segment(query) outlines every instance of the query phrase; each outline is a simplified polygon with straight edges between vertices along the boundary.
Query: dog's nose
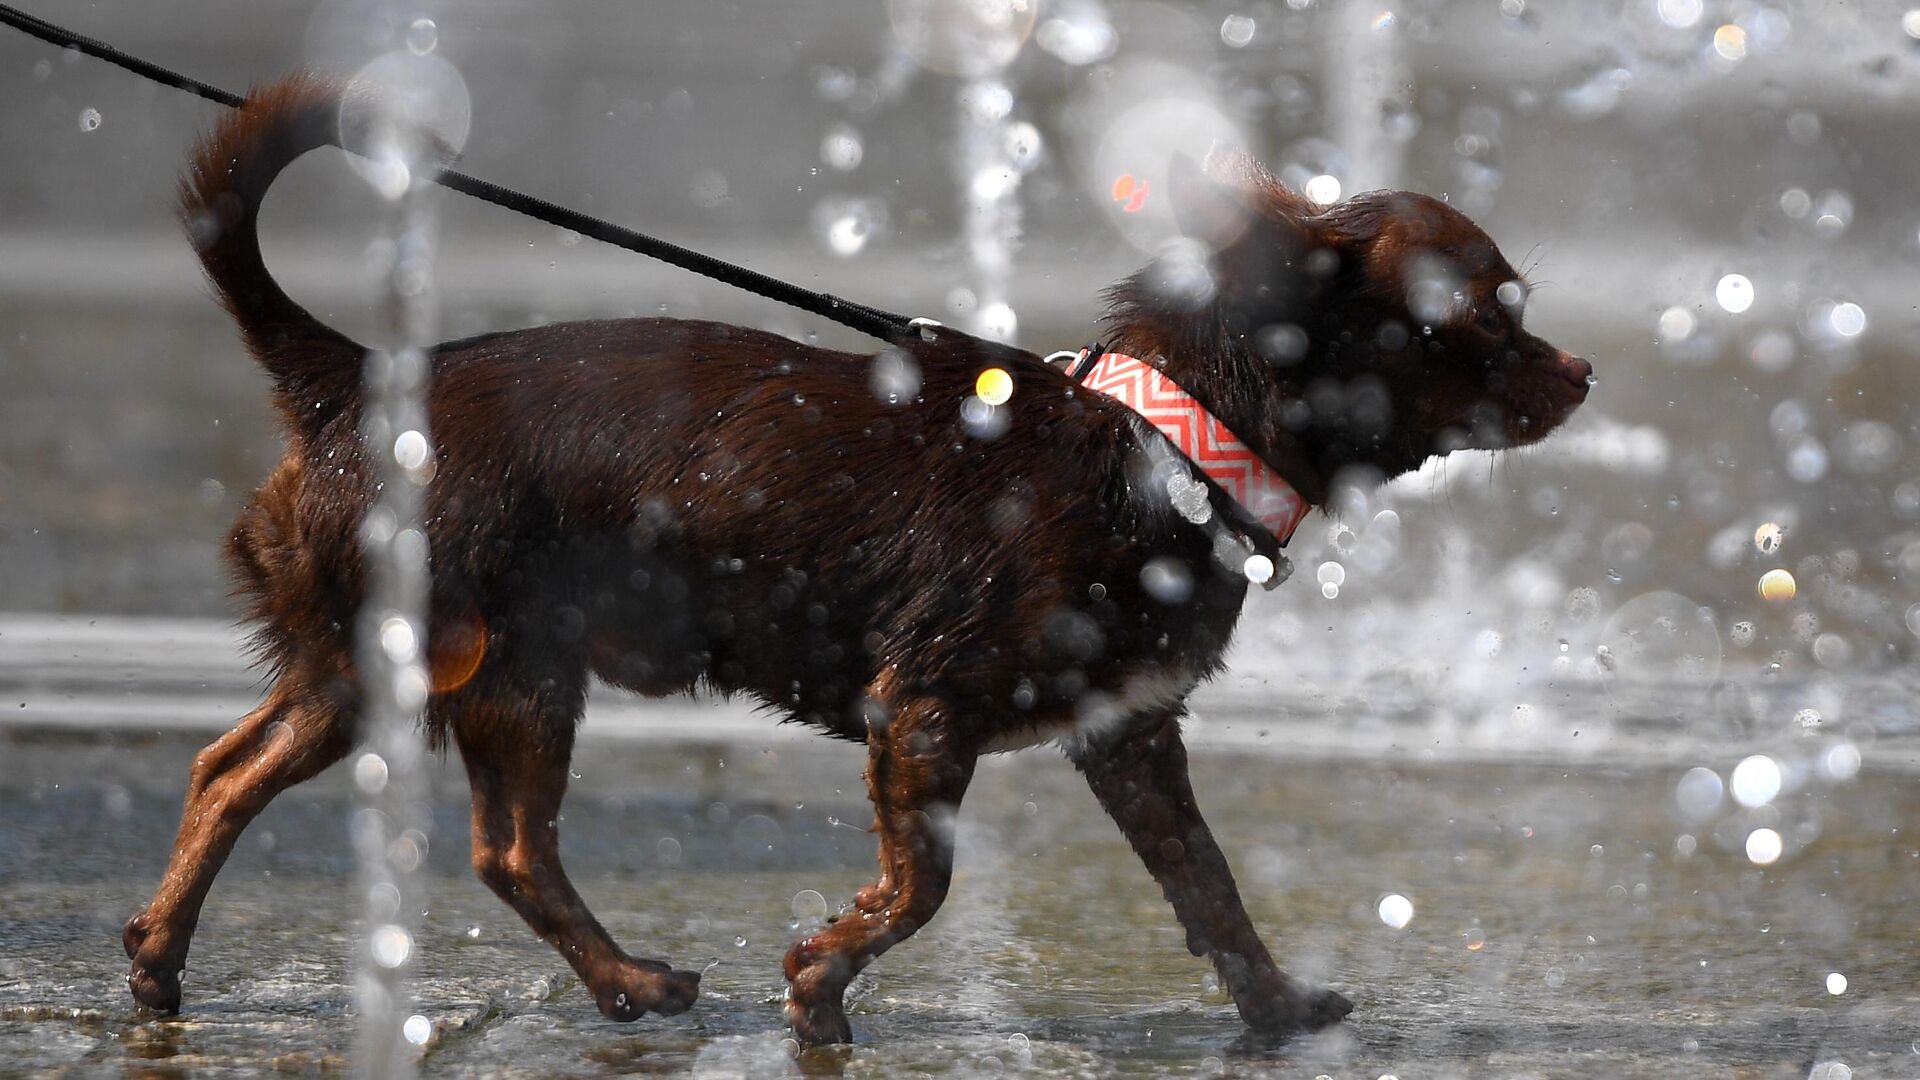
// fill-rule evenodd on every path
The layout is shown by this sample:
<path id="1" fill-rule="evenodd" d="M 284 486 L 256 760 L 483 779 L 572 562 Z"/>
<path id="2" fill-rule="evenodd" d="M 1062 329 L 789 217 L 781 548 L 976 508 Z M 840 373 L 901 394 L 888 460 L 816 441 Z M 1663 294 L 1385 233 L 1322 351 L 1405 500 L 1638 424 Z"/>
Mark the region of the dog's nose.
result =
<path id="1" fill-rule="evenodd" d="M 1563 350 L 1559 352 L 1556 365 L 1561 375 L 1569 382 L 1577 386 L 1584 395 L 1592 384 L 1593 368 L 1590 362 Z"/>

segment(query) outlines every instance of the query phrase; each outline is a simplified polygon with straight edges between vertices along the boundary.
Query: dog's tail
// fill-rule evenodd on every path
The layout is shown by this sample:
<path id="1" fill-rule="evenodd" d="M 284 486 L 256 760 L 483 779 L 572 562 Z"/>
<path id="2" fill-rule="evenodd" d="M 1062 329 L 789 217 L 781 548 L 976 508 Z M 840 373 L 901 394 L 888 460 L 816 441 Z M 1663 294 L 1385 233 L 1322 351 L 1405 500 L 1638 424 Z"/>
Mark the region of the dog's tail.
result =
<path id="1" fill-rule="evenodd" d="M 279 403 L 297 431 L 309 432 L 350 405 L 359 387 L 363 347 L 323 324 L 284 293 L 264 265 L 257 232 L 259 207 L 271 183 L 283 168 L 309 150 L 341 141 L 341 107 L 348 94 L 346 83 L 299 73 L 252 93 L 244 107 L 227 115 L 197 146 L 180 189 L 180 214 L 209 279 L 240 329 L 247 346 L 273 378 Z"/>

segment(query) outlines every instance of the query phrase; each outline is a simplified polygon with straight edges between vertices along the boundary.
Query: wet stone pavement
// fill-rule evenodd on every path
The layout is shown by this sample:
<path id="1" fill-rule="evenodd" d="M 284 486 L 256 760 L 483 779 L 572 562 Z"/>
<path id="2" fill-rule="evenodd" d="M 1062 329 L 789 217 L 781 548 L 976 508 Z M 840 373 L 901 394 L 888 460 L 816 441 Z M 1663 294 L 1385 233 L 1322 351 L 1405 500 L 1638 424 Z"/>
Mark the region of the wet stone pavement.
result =
<path id="1" fill-rule="evenodd" d="M 1919 784 L 1871 764 L 1849 780 L 1802 777 L 1757 812 L 1722 803 L 1690 820 L 1674 798 L 1683 766 L 1432 763 L 1202 747 L 1193 754 L 1197 788 L 1267 941 L 1290 969 L 1343 990 L 1358 1006 L 1347 1025 L 1282 1044 L 1249 1038 L 1203 962 L 1188 956 L 1169 908 L 1068 765 L 1048 749 L 995 758 L 981 770 L 960 821 L 956 891 L 936 922 L 862 975 L 849 998 L 857 1045 L 794 1055 L 780 1027 L 780 955 L 805 925 L 868 880 L 873 857 L 855 747 L 787 735 L 697 742 L 594 738 L 590 727 L 561 829 L 574 880 L 616 937 L 635 952 L 706 970 L 701 1001 L 684 1017 L 605 1022 L 570 973 L 468 872 L 464 785 L 453 764 L 435 769 L 428 908 L 416 954 L 417 1009 L 434 1023 L 422 1063 L 427 1076 L 790 1075 L 1336 1076 L 1920 1077 Z M 339 769 L 281 798 L 249 829 L 206 905 L 178 1019 L 143 1016 L 126 995 L 118 929 L 159 879 L 198 734 L 123 736 L 0 728 L 0 1075 L 222 1076 L 352 1069 L 351 951 L 359 902 L 346 830 L 351 800 Z M 1743 840 L 1763 818 L 1786 840 L 1779 862 L 1756 867 Z M 1381 899 L 1407 896 L 1412 918 L 1398 929 L 1382 920 Z"/>

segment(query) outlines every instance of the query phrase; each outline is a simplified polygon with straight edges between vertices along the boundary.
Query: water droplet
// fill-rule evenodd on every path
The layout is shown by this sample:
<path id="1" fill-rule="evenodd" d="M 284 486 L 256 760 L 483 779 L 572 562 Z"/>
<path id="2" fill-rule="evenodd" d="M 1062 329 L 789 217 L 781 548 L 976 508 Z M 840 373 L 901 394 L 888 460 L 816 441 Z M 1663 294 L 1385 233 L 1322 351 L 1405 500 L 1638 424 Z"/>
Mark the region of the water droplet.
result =
<path id="1" fill-rule="evenodd" d="M 1340 593 L 1340 585 L 1330 581 L 1322 583 L 1320 588 L 1323 598 L 1330 600 L 1337 599 Z"/>
<path id="2" fill-rule="evenodd" d="M 828 245 L 834 254 L 845 257 L 855 255 L 864 248 L 868 238 L 868 226 L 856 216 L 849 214 L 835 219 L 829 224 L 826 237 Z"/>
<path id="3" fill-rule="evenodd" d="M 1038 165 L 1043 156 L 1044 142 L 1039 130 L 1030 122 L 1020 121 L 1008 125 L 1002 137 L 1002 147 L 1009 161 L 1020 171 L 1028 172 Z"/>
<path id="4" fill-rule="evenodd" d="M 998 367 L 991 367 L 981 371 L 976 380 L 975 392 L 978 397 L 989 405 L 997 407 L 1005 404 L 1010 400 L 1013 390 L 1013 379 L 1007 371 Z"/>
<path id="5" fill-rule="evenodd" d="M 1386 895 L 1378 902 L 1377 909 L 1378 916 L 1386 926 L 1396 929 L 1401 929 L 1408 925 L 1414 914 L 1414 907 L 1411 901 L 1403 895 L 1395 893 Z"/>
<path id="6" fill-rule="evenodd" d="M 79 117 L 79 129 L 84 132 L 91 132 L 98 129 L 103 121 L 102 113 L 95 108 L 89 107 L 82 110 Z"/>
<path id="7" fill-rule="evenodd" d="M 1339 201 L 1344 190 L 1339 178 L 1331 174 L 1322 173 L 1313 176 L 1306 180 L 1302 187 L 1303 194 L 1316 203 L 1323 205 L 1331 205 Z"/>
<path id="8" fill-rule="evenodd" d="M 1256 30 L 1255 20 L 1243 14 L 1233 14 L 1226 17 L 1220 28 L 1220 37 L 1225 44 L 1233 48 L 1244 48 L 1253 40 Z"/>
<path id="9" fill-rule="evenodd" d="M 1694 333 L 1697 323 L 1695 316 L 1687 309 L 1678 305 L 1667 308 L 1659 317 L 1657 323 L 1658 332 L 1663 343 L 1675 343 L 1687 340 Z"/>
<path id="10" fill-rule="evenodd" d="M 796 893 L 791 900 L 791 910 L 794 916 L 800 919 L 824 919 L 828 913 L 828 906 L 824 897 L 820 892 L 810 889 L 803 889 Z"/>
<path id="11" fill-rule="evenodd" d="M 1745 840 L 1745 851 L 1750 861 L 1756 865 L 1763 866 L 1770 865 L 1779 859 L 1783 851 L 1783 840 L 1779 833 L 1769 828 L 1762 828 L 1751 831 Z"/>
<path id="12" fill-rule="evenodd" d="M 1737 24 L 1729 23 L 1718 27 L 1713 36 L 1713 50 L 1725 60 L 1738 62 L 1747 55 L 1747 34 L 1744 28 Z"/>
<path id="13" fill-rule="evenodd" d="M 1777 568 L 1767 572 L 1758 580 L 1758 592 L 1762 599 L 1771 602 L 1784 602 L 1793 600 L 1797 593 L 1797 584 L 1792 574 L 1784 569 Z"/>
<path id="14" fill-rule="evenodd" d="M 859 132 L 849 124 L 836 124 L 828 130 L 821 143 L 820 155 L 824 163 L 839 171 L 851 171 L 859 166 L 864 156 L 864 144 Z"/>
<path id="15" fill-rule="evenodd" d="M 1768 522 L 1758 527 L 1754 534 L 1754 544 L 1757 550 L 1762 554 L 1770 555 L 1779 549 L 1783 541 L 1784 531 L 1778 523 Z"/>
<path id="16" fill-rule="evenodd" d="M 412 941 L 410 934 L 402 927 L 390 924 L 377 927 L 370 936 L 370 950 L 375 963 L 384 968 L 393 969 L 403 966 L 410 956 Z"/>
<path id="17" fill-rule="evenodd" d="M 743 948 L 748 944 L 747 939 L 743 936 L 736 935 L 734 939 L 734 943 L 737 948 Z"/>
<path id="18" fill-rule="evenodd" d="M 889 347 L 875 355 L 869 374 L 869 387 L 878 399 L 889 404 L 901 404 L 915 399 L 922 385 L 920 366 L 910 354 L 901 349 Z"/>
<path id="19" fill-rule="evenodd" d="M 424 1016 L 416 1014 L 407 1018 L 402 1027 L 403 1037 L 410 1043 L 417 1046 L 425 1045 L 429 1040 L 433 1031 L 432 1023 Z"/>
<path id="20" fill-rule="evenodd" d="M 1752 306 L 1755 297 L 1752 283 L 1746 276 L 1736 273 L 1723 276 L 1718 282 L 1715 289 L 1715 299 L 1727 313 L 1736 314 L 1744 313 Z"/>
<path id="21" fill-rule="evenodd" d="M 1864 333 L 1867 325 L 1867 318 L 1863 308 L 1858 304 L 1850 301 L 1835 304 L 1828 316 L 1828 321 L 1834 333 L 1843 338 L 1855 338 Z"/>
<path id="22" fill-rule="evenodd" d="M 408 27 L 405 38 L 407 47 L 415 56 L 424 56 L 434 51 L 437 47 L 438 37 L 437 25 L 431 18 L 421 17 L 413 20 Z"/>
<path id="23" fill-rule="evenodd" d="M 1192 576 L 1186 563 L 1181 559 L 1163 556 L 1151 560 L 1142 567 L 1140 574 L 1141 585 L 1151 597 L 1163 604 L 1178 604 L 1188 600 L 1192 591 Z"/>
<path id="24" fill-rule="evenodd" d="M 1272 579 L 1277 571 L 1276 567 L 1271 558 L 1261 554 L 1255 554 L 1247 558 L 1243 566 L 1243 574 L 1254 584 L 1264 584 Z"/>
<path id="25" fill-rule="evenodd" d="M 676 866 L 680 863 L 682 855 L 682 846 L 678 840 L 672 837 L 663 837 L 656 843 L 656 856 L 663 865 L 670 866 Z"/>
<path id="26" fill-rule="evenodd" d="M 1846 976 L 1839 972 L 1831 972 L 1826 976 L 1825 985 L 1829 994 L 1836 996 L 1844 994 L 1848 988 L 1849 982 Z"/>
<path id="27" fill-rule="evenodd" d="M 367 752 L 356 760 L 353 771 L 355 783 L 366 794 L 376 794 L 383 790 L 388 782 L 389 770 L 386 760 L 377 753 Z"/>
<path id="28" fill-rule="evenodd" d="M 1675 800 L 1684 816 L 1693 820 L 1703 820 L 1709 817 L 1719 808 L 1724 792 L 1722 781 L 1714 770 L 1703 767 L 1695 767 L 1686 771 L 1676 785 Z"/>
<path id="29" fill-rule="evenodd" d="M 1343 565 L 1335 561 L 1322 562 L 1317 571 L 1317 580 L 1323 584 L 1330 583 L 1337 586 L 1345 584 L 1346 574 Z"/>
<path id="30" fill-rule="evenodd" d="M 1702 0 L 1657 0 L 1656 13 L 1663 23 L 1675 29 L 1688 29 L 1697 24 L 1704 14 L 1704 6 Z"/>
<path id="31" fill-rule="evenodd" d="M 1743 806 L 1751 808 L 1762 806 L 1772 801 L 1780 792 L 1783 781 L 1783 774 L 1777 762 L 1763 754 L 1744 758 L 1734 769 L 1729 779 L 1729 788 L 1735 800 Z"/>

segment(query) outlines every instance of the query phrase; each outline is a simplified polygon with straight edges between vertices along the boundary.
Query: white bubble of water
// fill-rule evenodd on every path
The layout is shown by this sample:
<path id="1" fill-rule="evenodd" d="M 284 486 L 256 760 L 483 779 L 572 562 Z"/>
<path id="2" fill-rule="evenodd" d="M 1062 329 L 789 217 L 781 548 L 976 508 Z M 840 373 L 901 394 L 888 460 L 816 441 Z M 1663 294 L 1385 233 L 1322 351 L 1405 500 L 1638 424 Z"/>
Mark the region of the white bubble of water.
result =
<path id="1" fill-rule="evenodd" d="M 975 318 L 976 327 L 982 335 L 997 341 L 1008 342 L 1012 341 L 1016 334 L 1018 326 L 1017 314 L 1011 306 L 1004 302 L 997 301 L 983 306 Z"/>
<path id="2" fill-rule="evenodd" d="M 89 107 L 82 110 L 79 117 L 79 129 L 84 132 L 91 132 L 98 129 L 104 121 L 101 112 L 95 108 Z"/>
<path id="3" fill-rule="evenodd" d="M 913 400 L 919 393 L 922 383 L 921 369 L 912 355 L 903 350 L 890 347 L 875 355 L 869 374 L 869 387 L 878 399 L 889 404 L 901 404 Z"/>
<path id="4" fill-rule="evenodd" d="M 1784 847 L 1783 840 L 1779 833 L 1770 828 L 1759 828 L 1750 832 L 1745 841 L 1745 852 L 1750 861 L 1756 865 L 1762 866 L 1771 865 L 1781 857 Z"/>
<path id="5" fill-rule="evenodd" d="M 411 620 L 398 614 L 389 616 L 382 621 L 379 628 L 379 640 L 382 651 L 393 663 L 402 664 L 411 662 L 419 656 L 419 636 Z"/>
<path id="6" fill-rule="evenodd" d="M 829 223 L 826 234 L 827 245 L 834 254 L 844 257 L 849 257 L 860 252 L 867 242 L 869 231 L 867 224 L 854 215 L 848 214 L 834 219 Z"/>
<path id="7" fill-rule="evenodd" d="M 420 17 L 411 22 L 406 33 L 406 46 L 415 56 L 424 56 L 435 51 L 438 41 L 437 25 L 431 18 Z"/>
<path id="8" fill-rule="evenodd" d="M 1401 894 L 1393 893 L 1381 898 L 1377 906 L 1377 913 L 1382 922 L 1390 928 L 1399 929 L 1406 927 L 1410 922 L 1414 914 L 1414 906 L 1410 899 Z"/>
<path id="9" fill-rule="evenodd" d="M 1303 186 L 1303 194 L 1316 203 L 1323 205 L 1330 205 L 1339 201 L 1343 190 L 1341 182 L 1338 177 L 1328 174 L 1318 174 L 1306 180 Z"/>
<path id="10" fill-rule="evenodd" d="M 1041 48 L 1064 62 L 1077 66 L 1093 63 L 1111 56 L 1117 47 L 1118 35 L 1109 21 L 1104 6 L 1097 0 L 1060 0 L 1048 6 L 1055 14 L 1038 27 L 1033 38 Z"/>
<path id="11" fill-rule="evenodd" d="M 1839 782 L 1850 780 L 1858 775 L 1862 762 L 1862 757 L 1858 748 L 1850 742 L 1842 742 L 1831 747 L 1821 756 L 1821 771 L 1831 780 Z"/>
<path id="12" fill-rule="evenodd" d="M 896 42 L 924 66 L 947 75 L 976 77 L 996 72 L 1013 60 L 1033 30 L 1039 4 L 1035 0 L 889 0 L 887 8 Z"/>
<path id="13" fill-rule="evenodd" d="M 1722 801 L 1724 790 L 1721 778 L 1714 770 L 1704 767 L 1694 767 L 1685 772 L 1675 786 L 1675 799 L 1683 815 L 1689 819 L 1697 821 L 1707 819 L 1717 811 Z"/>
<path id="14" fill-rule="evenodd" d="M 1045 144 L 1040 132 L 1031 122 L 1019 121 L 1008 125 L 1002 136 L 1002 148 L 1010 162 L 1022 172 L 1030 171 L 1039 164 L 1042 158 Z"/>
<path id="15" fill-rule="evenodd" d="M 828 130 L 821 142 L 820 154 L 824 163 L 837 171 L 851 171 L 859 166 L 864 157 L 864 144 L 859 132 L 850 125 L 836 124 Z"/>
<path id="16" fill-rule="evenodd" d="M 1690 310 L 1679 306 L 1672 306 L 1663 311 L 1656 322 L 1661 341 L 1670 343 L 1684 341 L 1691 337 L 1697 327 L 1697 320 Z"/>
<path id="17" fill-rule="evenodd" d="M 1751 808 L 1767 805 L 1778 795 L 1782 787 L 1783 775 L 1779 765 L 1774 759 L 1765 755 L 1753 755 L 1742 760 L 1731 773 L 1729 787 L 1734 799 L 1743 806 Z"/>
<path id="18" fill-rule="evenodd" d="M 433 1029 L 431 1021 L 421 1015 L 415 1014 L 407 1018 L 403 1025 L 402 1032 L 404 1038 L 410 1043 L 417 1046 L 425 1045 L 431 1037 Z"/>
<path id="19" fill-rule="evenodd" d="M 1182 603 L 1191 597 L 1193 584 L 1192 575 L 1185 561 L 1177 558 L 1162 556 L 1149 561 L 1141 568 L 1140 579 L 1143 588 L 1158 602 L 1169 605 Z"/>
<path id="20" fill-rule="evenodd" d="M 376 794 L 384 790 L 389 778 L 389 768 L 384 758 L 376 753 L 368 752 L 363 754 L 356 760 L 353 770 L 353 774 L 356 785 L 365 793 Z"/>
<path id="21" fill-rule="evenodd" d="M 1273 578 L 1277 570 L 1273 560 L 1264 555 L 1256 554 L 1248 557 L 1243 565 L 1243 574 L 1250 581 L 1256 584 L 1264 584 Z M 1916 605 L 1916 609 L 1920 609 L 1920 605 Z"/>
<path id="22" fill-rule="evenodd" d="M 1735 273 L 1723 276 L 1715 286 L 1715 297 L 1717 302 L 1727 313 L 1738 314 L 1743 313 L 1751 307 L 1755 297 L 1753 285 L 1746 276 Z"/>
<path id="23" fill-rule="evenodd" d="M 1724 654 L 1712 611 L 1675 592 L 1656 591 L 1634 597 L 1616 611 L 1603 628 L 1600 644 L 1605 651 L 1601 669 L 1603 686 L 1621 708 L 1646 716 L 1677 716 L 1692 708 L 1698 695 L 1713 684 L 1720 672 Z"/>
<path id="24" fill-rule="evenodd" d="M 820 892 L 810 889 L 803 889 L 794 894 L 791 903 L 791 909 L 794 916 L 801 919 L 824 919 L 828 913 L 827 901 Z"/>
<path id="25" fill-rule="evenodd" d="M 1336 585 L 1344 585 L 1346 578 L 1345 567 L 1341 563 L 1334 561 L 1322 562 L 1316 573 L 1317 580 L 1323 584 L 1330 583 Z"/>
<path id="26" fill-rule="evenodd" d="M 399 968 L 407 962 L 411 952 L 412 937 L 404 927 L 388 924 L 376 928 L 370 936 L 369 943 L 372 956 L 376 964 L 387 969 Z"/>
<path id="27" fill-rule="evenodd" d="M 1849 982 L 1846 976 L 1839 972 L 1831 972 L 1826 976 L 1825 987 L 1830 995 L 1838 996 L 1844 994 L 1848 988 Z"/>
<path id="28" fill-rule="evenodd" d="M 1664 24 L 1675 29 L 1687 29 L 1697 24 L 1704 14 L 1704 6 L 1702 0 L 1657 0 L 1656 13 Z"/>
<path id="29" fill-rule="evenodd" d="M 1253 41 L 1256 30 L 1255 20 L 1245 15 L 1236 13 L 1226 17 L 1220 26 L 1220 36 L 1223 43 L 1233 48 L 1243 48 Z"/>
<path id="30" fill-rule="evenodd" d="M 379 56 L 355 73 L 351 81 L 361 93 L 350 99 L 340 112 L 340 143 L 357 151 L 347 157 L 349 164 L 385 198 L 396 199 L 427 178 L 463 148 L 471 128 L 471 101 L 466 81 L 452 64 L 435 54 L 400 50 Z"/>
<path id="31" fill-rule="evenodd" d="M 1867 317 L 1863 308 L 1858 304 L 1849 301 L 1836 304 L 1828 316 L 1828 321 L 1834 333 L 1844 338 L 1854 338 L 1863 334 L 1867 326 Z"/>

